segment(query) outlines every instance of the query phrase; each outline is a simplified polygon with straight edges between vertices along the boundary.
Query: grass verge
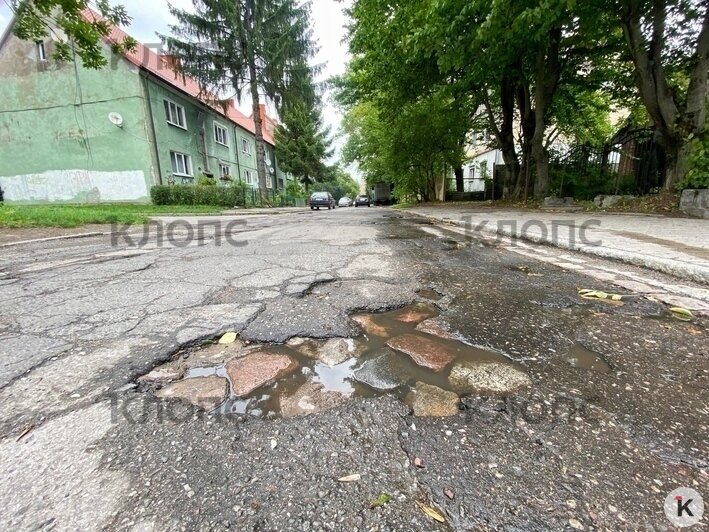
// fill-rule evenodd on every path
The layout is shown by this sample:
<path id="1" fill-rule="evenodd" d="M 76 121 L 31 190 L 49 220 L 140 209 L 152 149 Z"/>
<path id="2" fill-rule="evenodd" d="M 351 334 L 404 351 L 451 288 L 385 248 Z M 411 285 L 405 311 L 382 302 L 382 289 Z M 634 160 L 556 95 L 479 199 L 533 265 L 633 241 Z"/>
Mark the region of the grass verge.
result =
<path id="1" fill-rule="evenodd" d="M 130 224 L 139 224 L 146 223 L 151 216 L 179 214 L 203 214 L 218 213 L 222 211 L 224 207 L 214 206 L 192 205 L 169 205 L 161 206 L 141 204 L 110 204 L 88 205 L 44 205 L 32 206 L 0 205 L 0 227 L 11 228 L 42 227 L 57 227 L 70 228 L 90 224 L 109 224 L 113 223 Z"/>

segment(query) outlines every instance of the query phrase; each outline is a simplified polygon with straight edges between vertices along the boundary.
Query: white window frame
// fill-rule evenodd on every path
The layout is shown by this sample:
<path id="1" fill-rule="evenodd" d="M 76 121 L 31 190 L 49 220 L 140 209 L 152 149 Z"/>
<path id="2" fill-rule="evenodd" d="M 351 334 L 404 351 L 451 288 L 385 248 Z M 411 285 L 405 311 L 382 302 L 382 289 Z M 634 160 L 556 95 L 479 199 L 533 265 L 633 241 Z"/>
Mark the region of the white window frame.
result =
<path id="1" fill-rule="evenodd" d="M 47 61 L 46 49 L 45 46 L 44 41 L 37 41 L 36 44 L 36 49 L 37 57 L 38 61 L 45 62 Z"/>
<path id="2" fill-rule="evenodd" d="M 249 141 L 246 137 L 241 137 L 241 152 L 250 156 L 251 154 L 251 145 Z"/>
<path id="3" fill-rule="evenodd" d="M 226 163 L 221 163 L 220 161 L 219 166 L 220 177 L 222 177 L 226 175 L 231 176 L 231 165 L 230 165 Z"/>
<path id="4" fill-rule="evenodd" d="M 182 177 L 194 177 L 193 173 L 193 169 L 191 155 L 180 152 L 170 151 L 171 164 L 172 170 L 174 175 Z M 181 160 L 183 166 L 185 171 L 183 172 L 179 171 L 178 166 L 178 160 Z"/>
<path id="5" fill-rule="evenodd" d="M 185 107 L 169 99 L 165 98 L 164 103 L 166 114 L 166 119 L 167 123 L 176 127 L 187 130 L 187 126 L 186 117 Z M 172 105 L 175 109 L 176 116 L 173 116 L 173 112 Z M 182 122 L 180 124 L 180 117 Z"/>
<path id="6" fill-rule="evenodd" d="M 246 169 L 245 171 L 244 169 L 244 179 L 246 183 L 250 185 L 254 185 L 253 172 L 254 171 Z"/>
<path id="7" fill-rule="evenodd" d="M 273 176 L 267 169 L 266 182 L 266 186 L 268 189 L 272 189 L 273 187 Z"/>
<path id="8" fill-rule="evenodd" d="M 217 144 L 228 147 L 229 145 L 229 137 L 228 128 L 222 124 L 214 120 L 213 127 L 214 139 Z M 223 140 L 220 140 L 218 133 L 219 130 L 223 131 Z"/>

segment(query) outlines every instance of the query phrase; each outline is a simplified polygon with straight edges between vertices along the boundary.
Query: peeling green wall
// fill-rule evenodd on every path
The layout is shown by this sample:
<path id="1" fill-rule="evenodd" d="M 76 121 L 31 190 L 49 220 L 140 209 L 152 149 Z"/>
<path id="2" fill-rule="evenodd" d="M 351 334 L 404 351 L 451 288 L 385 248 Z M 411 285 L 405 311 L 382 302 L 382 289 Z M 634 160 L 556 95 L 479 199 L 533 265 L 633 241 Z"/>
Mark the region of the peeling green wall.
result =
<path id="1" fill-rule="evenodd" d="M 153 167 L 144 102 L 137 70 L 124 61 L 115 61 L 113 67 L 99 71 L 87 70 L 69 63 L 58 63 L 52 59 L 44 63 L 37 60 L 35 45 L 11 36 L 0 51 L 0 182 L 7 202 L 148 201 L 149 188 L 153 181 Z M 112 112 L 121 114 L 124 122 L 121 129 L 110 122 L 107 115 Z"/>
<path id="2" fill-rule="evenodd" d="M 40 62 L 36 56 L 36 46 L 11 36 L 0 48 L 0 183 L 8 203 L 25 203 L 123 201 L 149 201 L 149 189 L 153 184 L 167 183 L 173 178 L 170 151 L 191 155 L 193 180 L 175 177 L 175 182 L 195 182 L 202 171 L 208 170 L 219 179 L 219 163 L 228 165 L 233 179 L 246 181 L 246 170 L 253 175 L 252 187 L 258 187 L 255 140 L 253 135 L 202 103 L 132 65 L 122 57 L 111 57 L 108 67 L 101 70 L 87 70 L 78 65 L 53 61 Z M 168 123 L 164 103 L 165 98 L 172 101 L 185 109 L 186 130 Z M 228 132 L 228 146 L 215 142 L 214 121 L 226 127 Z M 284 186 L 285 176 L 277 169 L 272 183 L 276 189 Z M 121 128 L 108 121 L 109 113 L 119 113 L 124 121 Z M 268 145 L 267 152 L 275 168 L 274 149 Z M 242 138 L 249 142 L 249 153 L 242 152 Z M 52 52 L 52 44 L 45 42 L 48 57 Z"/>

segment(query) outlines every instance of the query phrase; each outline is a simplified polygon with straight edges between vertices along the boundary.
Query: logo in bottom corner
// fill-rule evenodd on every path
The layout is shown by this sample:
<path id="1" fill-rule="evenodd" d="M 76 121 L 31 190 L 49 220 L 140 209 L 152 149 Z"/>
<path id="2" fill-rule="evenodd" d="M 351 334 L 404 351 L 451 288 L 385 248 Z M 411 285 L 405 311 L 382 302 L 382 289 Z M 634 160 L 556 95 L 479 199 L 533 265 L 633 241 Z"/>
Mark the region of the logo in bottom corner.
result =
<path id="1" fill-rule="evenodd" d="M 704 503 L 700 494 L 694 489 L 685 487 L 681 487 L 674 490 L 667 495 L 664 504 L 664 510 L 668 519 L 674 526 L 681 527 L 688 527 L 697 524 L 702 518 L 704 511 Z"/>

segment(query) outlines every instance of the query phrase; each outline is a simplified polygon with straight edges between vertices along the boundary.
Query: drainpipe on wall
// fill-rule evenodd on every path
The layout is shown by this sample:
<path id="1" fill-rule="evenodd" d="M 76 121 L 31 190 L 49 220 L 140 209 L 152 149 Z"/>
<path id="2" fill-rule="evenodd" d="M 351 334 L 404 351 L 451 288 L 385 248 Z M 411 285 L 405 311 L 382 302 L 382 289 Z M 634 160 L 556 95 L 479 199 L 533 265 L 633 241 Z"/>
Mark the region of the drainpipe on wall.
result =
<path id="1" fill-rule="evenodd" d="M 200 130 L 200 138 L 202 145 L 203 155 L 204 169 L 205 173 L 210 173 L 209 164 L 206 140 L 206 134 L 205 129 L 203 124 Z"/>
<path id="2" fill-rule="evenodd" d="M 242 181 L 240 165 L 239 152 L 239 139 L 237 139 L 237 127 L 233 125 L 233 134 L 235 153 L 236 154 L 237 174 L 239 182 Z"/>
<path id="3" fill-rule="evenodd" d="M 154 117 L 150 93 L 150 86 L 147 73 L 141 70 L 141 77 L 143 77 L 149 116 L 150 114 L 150 134 L 154 149 L 155 160 L 157 168 L 158 178 L 158 184 L 162 186 L 163 182 L 160 160 L 160 157 L 155 130 L 155 126 Z"/>

